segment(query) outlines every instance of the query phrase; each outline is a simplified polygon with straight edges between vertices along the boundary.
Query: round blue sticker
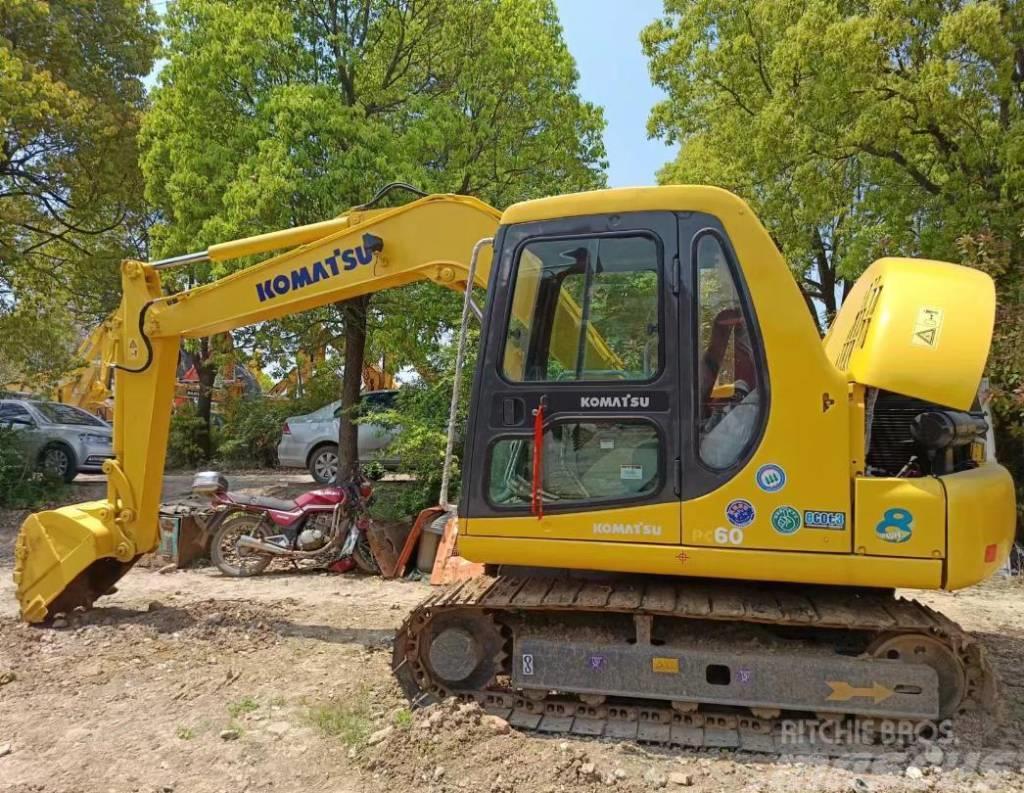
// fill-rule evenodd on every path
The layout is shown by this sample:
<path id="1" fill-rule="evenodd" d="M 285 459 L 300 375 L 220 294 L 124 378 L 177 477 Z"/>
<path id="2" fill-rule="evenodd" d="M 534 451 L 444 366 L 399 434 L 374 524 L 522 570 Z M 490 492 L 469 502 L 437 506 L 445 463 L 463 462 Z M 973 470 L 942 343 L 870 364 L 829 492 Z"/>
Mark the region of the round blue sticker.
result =
<path id="1" fill-rule="evenodd" d="M 741 528 L 749 526 L 755 519 L 755 508 L 750 502 L 744 499 L 737 499 L 730 502 L 727 506 L 725 512 L 728 521 L 734 526 Z"/>
<path id="2" fill-rule="evenodd" d="M 784 470 L 781 466 L 774 464 L 765 464 L 760 467 L 756 474 L 756 482 L 759 488 L 766 492 L 773 493 L 782 490 L 788 480 Z"/>

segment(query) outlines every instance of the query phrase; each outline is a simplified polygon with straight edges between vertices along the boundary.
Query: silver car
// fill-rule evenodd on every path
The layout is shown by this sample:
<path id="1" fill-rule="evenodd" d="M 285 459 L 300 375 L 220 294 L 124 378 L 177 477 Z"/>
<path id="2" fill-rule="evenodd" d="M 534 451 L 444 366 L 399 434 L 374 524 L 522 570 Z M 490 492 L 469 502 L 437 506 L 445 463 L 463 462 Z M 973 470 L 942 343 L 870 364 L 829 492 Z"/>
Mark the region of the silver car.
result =
<path id="1" fill-rule="evenodd" d="M 339 428 L 340 399 L 310 413 L 286 419 L 277 451 L 279 464 L 284 467 L 307 468 L 318 483 L 330 483 L 336 475 L 338 462 L 337 443 Z M 390 468 L 398 461 L 387 456 L 386 449 L 395 436 L 393 431 L 378 424 L 364 421 L 358 425 L 358 451 L 360 462 L 379 461 Z M 394 406 L 397 390 L 385 390 L 363 393 L 360 404 L 360 413 L 364 418 L 378 411 L 389 410 Z"/>
<path id="2" fill-rule="evenodd" d="M 68 483 L 79 473 L 100 472 L 103 461 L 114 456 L 112 445 L 112 427 L 101 419 L 79 408 L 61 403 L 14 399 L 2 399 L 0 403 L 0 426 L 16 430 L 24 440 L 27 452 L 40 468 L 44 468 Z"/>

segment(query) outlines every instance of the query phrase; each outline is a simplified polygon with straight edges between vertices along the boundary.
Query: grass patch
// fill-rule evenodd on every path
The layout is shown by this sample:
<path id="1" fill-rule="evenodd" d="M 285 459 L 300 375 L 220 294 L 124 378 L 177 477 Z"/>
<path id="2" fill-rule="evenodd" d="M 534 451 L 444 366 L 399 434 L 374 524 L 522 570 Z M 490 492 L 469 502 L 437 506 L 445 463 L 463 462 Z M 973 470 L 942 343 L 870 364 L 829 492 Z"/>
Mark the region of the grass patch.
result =
<path id="1" fill-rule="evenodd" d="M 227 708 L 228 712 L 232 719 L 236 719 L 242 715 L 259 709 L 259 703 L 252 697 L 247 696 L 235 702 L 228 704 Z"/>
<path id="2" fill-rule="evenodd" d="M 393 722 L 395 727 L 402 730 L 409 729 L 413 723 L 413 714 L 409 709 L 404 708 L 394 713 Z"/>
<path id="3" fill-rule="evenodd" d="M 322 705 L 312 708 L 309 713 L 309 721 L 324 735 L 338 738 L 347 746 L 354 747 L 362 745 L 371 734 L 373 726 L 366 704 L 354 705 Z"/>
<path id="4" fill-rule="evenodd" d="M 195 737 L 195 731 L 190 727 L 183 725 L 177 727 L 175 735 L 178 739 L 186 741 L 191 740 Z"/>

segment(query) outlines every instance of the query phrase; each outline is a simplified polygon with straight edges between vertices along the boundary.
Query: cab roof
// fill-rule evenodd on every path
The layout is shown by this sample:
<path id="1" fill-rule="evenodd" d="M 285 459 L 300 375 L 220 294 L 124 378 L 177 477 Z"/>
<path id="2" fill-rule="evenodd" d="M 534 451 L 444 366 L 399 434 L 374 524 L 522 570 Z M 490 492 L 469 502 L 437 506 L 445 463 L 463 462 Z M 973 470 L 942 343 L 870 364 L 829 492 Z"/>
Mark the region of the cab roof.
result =
<path id="1" fill-rule="evenodd" d="M 721 188 L 703 185 L 668 185 L 660 186 L 616 188 L 560 195 L 513 204 L 502 213 L 500 224 L 507 225 L 576 216 L 648 211 L 703 211 L 720 217 L 750 212 L 749 207 L 737 196 Z"/>

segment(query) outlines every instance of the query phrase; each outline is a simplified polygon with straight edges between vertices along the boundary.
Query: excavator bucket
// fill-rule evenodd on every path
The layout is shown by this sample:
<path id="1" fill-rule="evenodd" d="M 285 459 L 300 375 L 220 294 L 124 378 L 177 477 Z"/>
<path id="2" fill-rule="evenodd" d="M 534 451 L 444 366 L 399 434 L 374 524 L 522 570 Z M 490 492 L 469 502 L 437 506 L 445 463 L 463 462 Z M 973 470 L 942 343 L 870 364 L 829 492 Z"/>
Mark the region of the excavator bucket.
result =
<path id="1" fill-rule="evenodd" d="M 72 505 L 31 515 L 24 522 L 18 537 L 15 552 L 14 580 L 22 618 L 31 623 L 41 622 L 58 613 L 69 611 L 78 606 L 89 607 L 97 598 L 106 593 L 131 567 L 139 556 L 131 556 L 126 560 L 117 559 L 117 551 L 125 552 L 130 547 L 116 541 L 115 533 L 103 519 L 113 513 L 105 500 Z"/>

